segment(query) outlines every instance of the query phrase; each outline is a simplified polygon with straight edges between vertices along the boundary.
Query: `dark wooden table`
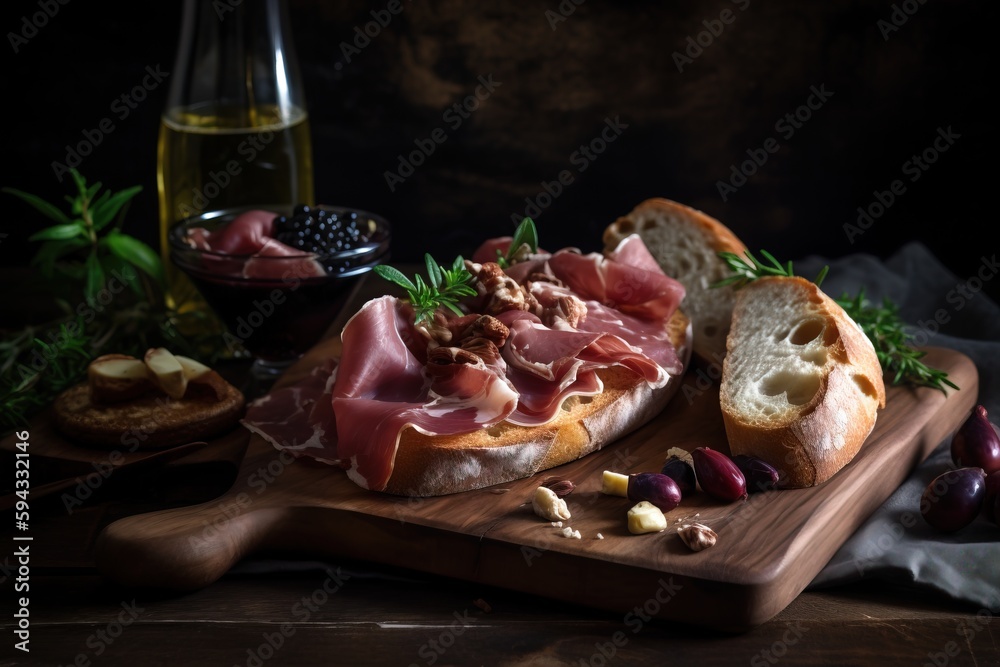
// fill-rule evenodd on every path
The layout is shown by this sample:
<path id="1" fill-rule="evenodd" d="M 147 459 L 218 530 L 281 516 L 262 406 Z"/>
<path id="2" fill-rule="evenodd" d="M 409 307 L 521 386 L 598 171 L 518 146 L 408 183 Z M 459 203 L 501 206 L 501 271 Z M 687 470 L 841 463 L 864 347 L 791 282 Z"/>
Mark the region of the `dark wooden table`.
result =
<path id="1" fill-rule="evenodd" d="M 600 611 L 474 584 L 360 562 L 278 561 L 260 553 L 206 589 L 182 594 L 118 588 L 107 581 L 94 569 L 93 546 L 101 528 L 122 517 L 163 508 L 206 502 L 226 492 L 236 475 L 239 447 L 228 458 L 191 456 L 156 468 L 112 474 L 79 506 L 59 494 L 31 499 L 31 542 L 16 542 L 13 511 L 5 509 L 0 540 L 0 588 L 4 595 L 0 665 L 373 665 L 734 665 L 977 665 L 1000 665 L 1000 627 L 977 608 L 929 591 L 875 582 L 803 593 L 773 619 L 745 633 L 735 635 Z M 22 597 L 27 599 L 29 653 L 15 649 Z M 220 370 L 236 382 L 247 368 L 238 362 Z M 22 570 L 16 550 L 29 545 L 28 569 Z M 12 456 L 5 453 L 4 475 L 14 478 Z M 58 471 L 38 469 L 33 485 Z"/>

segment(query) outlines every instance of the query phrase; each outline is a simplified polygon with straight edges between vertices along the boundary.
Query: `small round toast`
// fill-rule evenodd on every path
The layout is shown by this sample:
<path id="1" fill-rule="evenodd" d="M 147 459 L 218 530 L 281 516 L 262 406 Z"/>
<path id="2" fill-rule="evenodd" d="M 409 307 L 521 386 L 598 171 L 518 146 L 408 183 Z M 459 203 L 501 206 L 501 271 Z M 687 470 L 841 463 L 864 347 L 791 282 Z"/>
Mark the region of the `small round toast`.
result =
<path id="1" fill-rule="evenodd" d="M 236 427 L 245 409 L 245 396 L 235 387 L 228 383 L 223 384 L 219 401 L 213 396 L 196 396 L 172 399 L 159 392 L 147 394 L 126 402 L 107 405 L 95 404 L 91 399 L 91 389 L 86 381 L 66 390 L 55 399 L 52 412 L 55 428 L 67 439 L 87 445 L 110 448 L 125 447 L 131 451 L 159 449 L 214 437 Z"/>

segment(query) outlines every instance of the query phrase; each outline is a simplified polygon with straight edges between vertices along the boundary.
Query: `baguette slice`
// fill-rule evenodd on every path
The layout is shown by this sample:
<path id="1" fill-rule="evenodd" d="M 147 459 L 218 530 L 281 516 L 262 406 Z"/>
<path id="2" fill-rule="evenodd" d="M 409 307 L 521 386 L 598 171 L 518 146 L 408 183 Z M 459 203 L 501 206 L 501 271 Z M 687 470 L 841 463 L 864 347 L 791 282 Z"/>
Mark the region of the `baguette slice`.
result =
<path id="1" fill-rule="evenodd" d="M 563 404 L 563 412 L 555 421 L 540 427 L 522 427 L 503 422 L 494 427 L 473 433 L 448 436 L 428 436 L 410 427 L 402 433 L 391 474 L 384 492 L 404 496 L 435 496 L 476 489 L 520 479 L 577 459 L 598 450 L 640 427 L 661 412 L 682 384 L 683 373 L 671 377 L 665 386 L 653 390 L 637 373 L 623 367 L 617 366 L 597 371 L 605 386 L 602 393 L 593 397 L 571 397 Z M 692 327 L 686 315 L 678 309 L 667 325 L 671 340 L 686 370 L 691 357 Z"/>
<path id="2" fill-rule="evenodd" d="M 693 352 L 707 363 L 720 363 L 726 351 L 726 336 L 729 330 L 735 290 L 730 286 L 711 289 L 710 285 L 730 275 L 727 265 L 716 253 L 723 251 L 744 254 L 747 248 L 736 235 L 719 221 L 695 209 L 664 198 L 651 198 L 639 204 L 628 214 L 619 218 L 605 229 L 603 240 L 606 249 L 612 249 L 627 236 L 635 232 L 641 237 L 666 274 L 674 278 L 684 285 L 686 292 L 682 305 L 693 325 Z"/>
<path id="3" fill-rule="evenodd" d="M 842 308 L 810 281 L 797 277 L 766 277 L 755 280 L 737 291 L 720 388 L 720 402 L 731 453 L 755 456 L 778 468 L 784 488 L 810 487 L 823 483 L 853 459 L 874 427 L 878 409 L 886 405 L 882 370 L 871 341 Z"/>

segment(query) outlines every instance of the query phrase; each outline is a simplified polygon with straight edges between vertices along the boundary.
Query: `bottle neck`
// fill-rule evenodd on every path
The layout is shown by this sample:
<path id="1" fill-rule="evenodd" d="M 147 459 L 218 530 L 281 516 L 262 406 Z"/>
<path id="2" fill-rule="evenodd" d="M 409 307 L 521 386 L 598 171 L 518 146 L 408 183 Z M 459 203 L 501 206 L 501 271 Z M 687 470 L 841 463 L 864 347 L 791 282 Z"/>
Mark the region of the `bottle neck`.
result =
<path id="1" fill-rule="evenodd" d="M 292 39 L 286 3 L 279 0 L 243 0 L 237 3 L 213 0 L 184 0 L 181 31 L 165 115 L 179 123 L 182 116 L 225 118 L 225 124 L 249 127 L 289 123 L 304 115 L 305 106 L 297 60 Z"/>

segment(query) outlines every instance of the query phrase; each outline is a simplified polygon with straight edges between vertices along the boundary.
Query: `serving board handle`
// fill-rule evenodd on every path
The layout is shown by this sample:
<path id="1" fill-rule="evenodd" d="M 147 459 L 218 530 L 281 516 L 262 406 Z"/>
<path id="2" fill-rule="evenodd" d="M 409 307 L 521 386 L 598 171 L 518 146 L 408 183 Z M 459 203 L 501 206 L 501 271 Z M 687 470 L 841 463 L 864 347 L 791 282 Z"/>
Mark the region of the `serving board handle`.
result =
<path id="1" fill-rule="evenodd" d="M 95 546 L 96 563 L 104 575 L 126 586 L 184 591 L 192 591 L 205 587 L 222 576 L 246 555 L 266 545 L 269 537 L 280 532 L 274 528 L 284 520 L 284 509 L 253 503 L 248 495 L 231 493 L 207 503 L 128 517 L 114 522 L 103 530 Z"/>

